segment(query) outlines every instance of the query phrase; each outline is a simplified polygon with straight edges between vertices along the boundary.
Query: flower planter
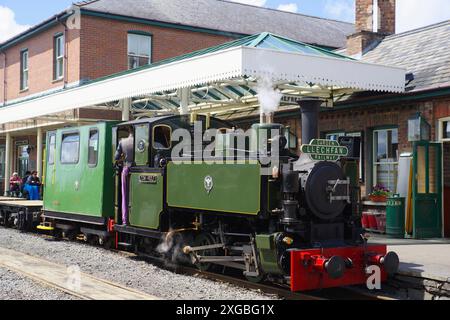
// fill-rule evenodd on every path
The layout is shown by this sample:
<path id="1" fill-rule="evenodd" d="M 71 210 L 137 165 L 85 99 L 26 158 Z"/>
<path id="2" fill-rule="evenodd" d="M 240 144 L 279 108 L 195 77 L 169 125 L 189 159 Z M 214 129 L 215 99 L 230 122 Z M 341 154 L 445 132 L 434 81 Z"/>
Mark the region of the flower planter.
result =
<path id="1" fill-rule="evenodd" d="M 370 201 L 379 203 L 386 202 L 387 200 L 387 196 L 378 196 L 370 195 L 369 197 Z"/>

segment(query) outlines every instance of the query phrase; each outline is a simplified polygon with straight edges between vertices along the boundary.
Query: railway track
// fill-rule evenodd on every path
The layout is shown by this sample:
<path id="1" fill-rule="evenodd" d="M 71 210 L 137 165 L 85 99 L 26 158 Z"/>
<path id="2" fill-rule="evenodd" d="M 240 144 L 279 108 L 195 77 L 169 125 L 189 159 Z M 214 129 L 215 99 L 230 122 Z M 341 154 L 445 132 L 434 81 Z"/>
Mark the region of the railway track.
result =
<path id="1" fill-rule="evenodd" d="M 0 266 L 38 282 L 84 300 L 159 300 L 158 298 L 121 285 L 80 272 L 76 267 L 69 267 L 61 265 L 15 251 L 0 247 Z"/>
<path id="2" fill-rule="evenodd" d="M 55 288 L 82 299 L 91 300 L 125 299 L 138 300 L 159 300 L 156 297 L 101 279 L 82 273 L 83 290 L 74 290 L 67 286 L 68 275 L 66 266 L 57 265 L 48 261 L 6 249 L 0 248 L 0 265 L 34 280 Z M 390 298 L 372 294 L 352 288 L 340 288 L 326 289 L 311 293 L 301 293 L 291 292 L 287 286 L 272 284 L 251 282 L 240 276 L 203 271 L 196 268 L 169 263 L 164 259 L 148 255 L 137 254 L 126 251 L 112 249 L 111 251 L 128 258 L 142 259 L 159 267 L 177 273 L 227 283 L 239 287 L 251 290 L 256 290 L 271 295 L 275 295 L 284 300 L 386 300 Z M 54 239 L 47 235 L 36 233 L 34 234 L 48 240 Z"/>
<path id="3" fill-rule="evenodd" d="M 263 283 L 255 283 L 247 280 L 240 276 L 232 276 L 227 274 L 215 273 L 200 270 L 196 268 L 187 266 L 182 266 L 174 264 L 169 264 L 163 259 L 152 256 L 144 255 L 139 255 L 124 251 L 114 250 L 116 253 L 130 257 L 138 257 L 152 263 L 157 264 L 160 268 L 168 269 L 179 274 L 205 278 L 210 280 L 223 282 L 247 289 L 254 290 L 258 290 L 267 294 L 276 295 L 282 299 L 289 300 L 314 300 L 318 301 L 323 300 L 394 300 L 391 298 L 366 292 L 364 290 L 350 287 L 326 289 L 310 293 L 291 292 L 288 286 L 282 285 Z"/>

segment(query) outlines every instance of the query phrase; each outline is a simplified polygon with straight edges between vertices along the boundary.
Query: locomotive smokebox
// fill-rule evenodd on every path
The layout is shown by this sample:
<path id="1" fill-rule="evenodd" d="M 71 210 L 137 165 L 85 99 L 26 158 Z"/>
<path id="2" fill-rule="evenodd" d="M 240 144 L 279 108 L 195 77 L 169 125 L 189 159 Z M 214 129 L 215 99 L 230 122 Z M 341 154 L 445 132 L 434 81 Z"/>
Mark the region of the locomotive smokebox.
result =
<path id="1" fill-rule="evenodd" d="M 318 139 L 318 123 L 319 109 L 323 102 L 323 100 L 316 98 L 304 98 L 297 101 L 298 104 L 300 105 L 302 122 L 302 144 L 308 144 L 314 139 Z"/>

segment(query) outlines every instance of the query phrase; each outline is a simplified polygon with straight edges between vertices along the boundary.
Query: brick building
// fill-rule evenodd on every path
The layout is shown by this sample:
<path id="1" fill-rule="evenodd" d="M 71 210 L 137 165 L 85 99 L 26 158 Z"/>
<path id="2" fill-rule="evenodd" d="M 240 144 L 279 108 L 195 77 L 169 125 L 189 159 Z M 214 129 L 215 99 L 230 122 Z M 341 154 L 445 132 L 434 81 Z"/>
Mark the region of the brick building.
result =
<path id="1" fill-rule="evenodd" d="M 336 51 L 344 53 L 366 62 L 406 68 L 408 73 L 406 77 L 406 94 L 360 93 L 342 97 L 335 104 L 333 109 L 323 109 L 320 116 L 319 130 L 323 138 L 336 139 L 340 136 L 358 136 L 362 138 L 361 148 L 362 152 L 361 171 L 361 184 L 363 188 L 363 195 L 368 195 L 375 184 L 382 184 L 396 192 L 399 156 L 403 153 L 412 151 L 412 143 L 408 141 L 408 120 L 419 112 L 431 126 L 431 141 L 443 142 L 443 212 L 445 235 L 450 237 L 450 74 L 450 20 L 395 35 L 395 0 L 378 0 L 380 20 L 376 31 L 373 17 L 374 9 L 372 0 L 356 0 L 356 32 L 348 37 L 346 47 Z M 275 120 L 290 126 L 301 139 L 300 116 L 297 108 L 281 108 Z M 229 114 L 228 119 L 237 119 L 244 126 L 256 120 L 256 113 L 240 114 Z"/>
<path id="2" fill-rule="evenodd" d="M 148 0 L 98 0 L 81 2 L 0 45 L 0 108 L 11 106 L 24 100 L 73 88 L 98 78 L 222 43 L 248 35 L 267 31 L 277 33 L 297 40 L 331 49 L 343 46 L 347 35 L 355 31 L 352 24 L 218 0 L 201 0 L 197 1 L 171 0 L 160 1 Z M 44 132 L 58 127 L 103 119 L 120 119 L 121 112 L 82 108 L 54 116 L 0 125 L 0 189 L 4 190 L 6 153 L 6 137 L 11 138 L 12 152 L 8 155 L 12 171 L 17 171 L 23 176 L 27 170 L 37 169 L 42 172 L 42 162 L 37 160 L 43 157 Z"/>

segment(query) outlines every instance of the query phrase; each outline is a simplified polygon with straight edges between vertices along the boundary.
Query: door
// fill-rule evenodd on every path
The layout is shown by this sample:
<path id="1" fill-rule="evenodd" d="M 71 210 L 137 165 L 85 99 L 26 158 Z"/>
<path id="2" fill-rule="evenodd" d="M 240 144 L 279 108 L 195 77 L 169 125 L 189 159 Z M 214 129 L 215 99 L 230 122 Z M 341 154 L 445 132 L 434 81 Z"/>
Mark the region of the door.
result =
<path id="1" fill-rule="evenodd" d="M 17 149 L 17 156 L 18 154 L 17 163 L 17 171 L 20 177 L 25 177 L 26 173 L 29 169 L 29 146 L 27 145 L 19 145 Z"/>
<path id="2" fill-rule="evenodd" d="M 414 238 L 437 238 L 442 237 L 442 174 L 441 170 L 442 166 L 442 145 L 438 143 L 422 142 L 414 142 L 414 151 L 413 170 L 414 174 L 413 185 L 413 234 Z"/>

